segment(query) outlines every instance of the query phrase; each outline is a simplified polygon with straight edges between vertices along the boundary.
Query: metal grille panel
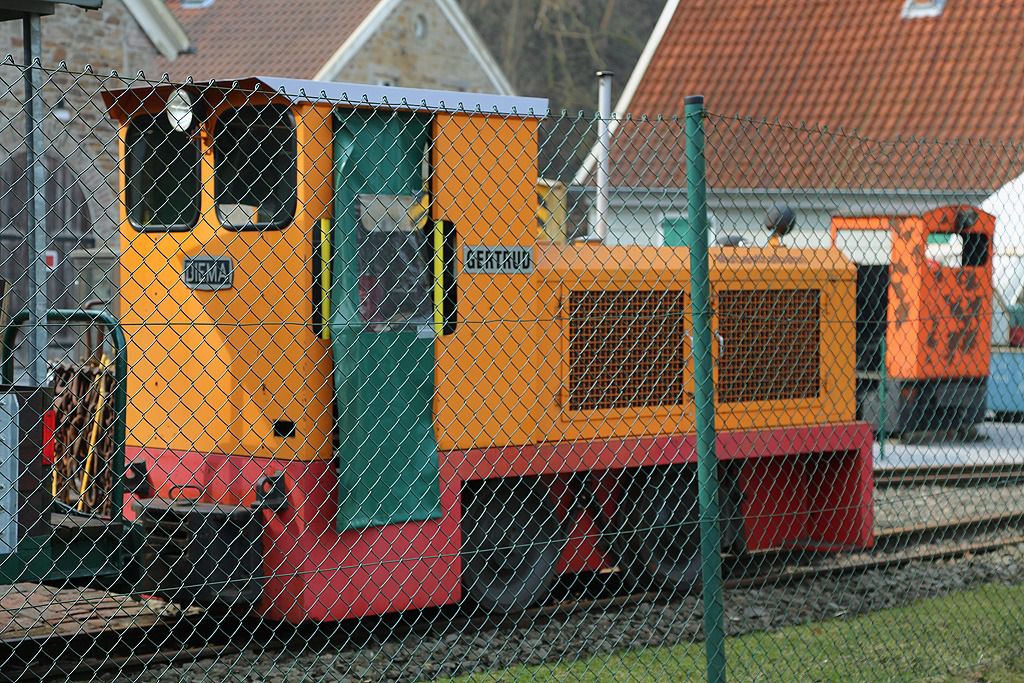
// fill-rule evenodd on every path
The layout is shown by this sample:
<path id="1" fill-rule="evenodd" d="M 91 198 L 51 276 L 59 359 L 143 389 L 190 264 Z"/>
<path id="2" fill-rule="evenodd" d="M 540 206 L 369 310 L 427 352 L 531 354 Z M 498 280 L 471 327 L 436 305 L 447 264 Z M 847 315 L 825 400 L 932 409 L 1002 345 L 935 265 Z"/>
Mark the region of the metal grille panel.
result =
<path id="1" fill-rule="evenodd" d="M 726 403 L 818 397 L 820 386 L 820 291 L 815 289 L 795 289 L 791 290 L 743 290 L 723 291 L 718 294 L 719 331 L 723 348 L 720 354 L 718 389 L 720 402 Z"/>
<path id="2" fill-rule="evenodd" d="M 684 291 L 575 291 L 570 294 L 569 335 L 569 407 L 572 411 L 680 405 L 686 401 L 685 381 L 691 371 L 689 364 L 689 342 L 686 338 L 686 313 L 689 299 Z"/>

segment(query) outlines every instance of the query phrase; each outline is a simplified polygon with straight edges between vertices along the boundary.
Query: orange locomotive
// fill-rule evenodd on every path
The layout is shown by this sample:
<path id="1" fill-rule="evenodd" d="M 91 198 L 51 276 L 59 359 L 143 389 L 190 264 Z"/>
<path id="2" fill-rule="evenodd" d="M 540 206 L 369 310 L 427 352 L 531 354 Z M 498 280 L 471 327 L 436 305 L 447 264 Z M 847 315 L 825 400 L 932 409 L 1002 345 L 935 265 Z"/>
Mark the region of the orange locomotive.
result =
<path id="1" fill-rule="evenodd" d="M 110 113 L 121 123 L 124 192 L 121 322 L 129 339 L 128 461 L 147 472 L 153 497 L 135 500 L 136 519 L 145 531 L 150 590 L 184 600 L 246 604 L 277 620 L 337 619 L 457 602 L 465 595 L 488 608 L 515 609 L 539 600 L 556 573 L 619 566 L 637 578 L 674 589 L 691 587 L 699 572 L 687 250 L 556 242 L 538 235 L 537 129 L 542 100 L 255 78 L 240 81 L 106 93 Z M 869 546 L 872 541 L 870 429 L 854 419 L 854 327 L 847 312 L 853 309 L 855 270 L 837 251 L 720 249 L 712 255 L 724 537 L 734 552 L 786 546 L 822 549 Z"/>
<path id="2" fill-rule="evenodd" d="M 928 431 L 967 431 L 984 418 L 991 351 L 992 289 L 991 248 L 995 217 L 969 205 L 937 208 L 920 216 L 837 217 L 832 220 L 832 242 L 857 263 L 857 356 L 859 409 L 863 418 L 889 433 Z"/>

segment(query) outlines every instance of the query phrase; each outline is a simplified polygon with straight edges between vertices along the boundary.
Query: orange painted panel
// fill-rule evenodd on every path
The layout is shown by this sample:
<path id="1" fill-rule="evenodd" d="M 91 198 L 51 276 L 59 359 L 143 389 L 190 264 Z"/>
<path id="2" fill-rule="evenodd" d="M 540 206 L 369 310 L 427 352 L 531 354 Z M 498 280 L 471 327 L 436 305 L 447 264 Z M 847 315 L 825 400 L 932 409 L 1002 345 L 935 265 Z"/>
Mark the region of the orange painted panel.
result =
<path id="1" fill-rule="evenodd" d="M 435 431 L 441 450 L 482 446 L 532 443 L 538 432 L 545 432 L 546 409 L 556 401 L 557 384 L 548 365 L 549 351 L 543 345 L 550 339 L 544 325 L 554 317 L 558 301 L 529 274 L 465 274 L 462 253 L 465 246 L 533 245 L 536 230 L 537 120 L 438 113 L 433 123 L 433 218 L 454 222 L 457 236 L 458 323 L 455 333 L 437 339 Z"/>
<path id="2" fill-rule="evenodd" d="M 716 352 L 716 425 L 718 429 L 752 429 L 847 422 L 855 419 L 855 323 L 856 267 L 836 249 L 795 249 L 770 246 L 766 248 L 724 248 L 711 250 L 711 285 L 716 314 L 713 318 Z M 733 386 L 739 385 L 740 398 L 728 401 L 727 378 L 721 377 L 724 332 L 722 326 L 723 297 L 734 292 L 749 293 L 755 319 L 739 323 L 760 335 L 756 343 L 737 349 L 728 346 L 724 352 L 745 357 L 739 367 L 752 370 L 735 378 Z M 778 299 L 772 294 L 788 292 L 817 301 L 817 317 L 779 308 Z M 801 377 L 813 364 L 816 350 L 817 375 Z M 759 384 L 770 388 L 757 390 Z"/>
<path id="3" fill-rule="evenodd" d="M 190 232 L 137 232 L 122 213 L 121 299 L 122 323 L 129 340 L 128 444 L 290 459 L 326 458 L 331 456 L 331 359 L 329 347 L 311 331 L 310 264 L 313 228 L 331 204 L 330 157 L 331 129 L 328 110 L 305 106 L 294 108 L 298 141 L 299 192 L 295 220 L 284 230 L 234 231 L 219 226 L 211 190 L 202 193 L 200 222 Z M 197 255 L 230 256 L 234 266 L 233 288 L 219 291 L 199 291 L 187 288 L 181 280 L 184 258 Z M 205 188 L 212 188 L 212 153 L 209 137 L 203 134 L 202 180 Z M 296 435 L 286 438 L 273 435 L 273 421 L 294 421 Z"/>
<path id="4" fill-rule="evenodd" d="M 549 405 L 550 431 L 539 436 L 538 441 L 575 441 L 645 435 L 689 433 L 694 429 L 693 381 L 689 340 L 685 336 L 675 357 L 684 360 L 683 375 L 677 393 L 681 398 L 680 402 L 661 405 L 642 405 L 646 402 L 637 395 L 636 406 L 620 407 L 622 395 L 644 393 L 652 386 L 672 379 L 662 375 L 663 369 L 655 367 L 619 368 L 617 361 L 634 357 L 629 350 L 639 344 L 656 352 L 657 340 L 650 344 L 635 337 L 607 340 L 602 336 L 608 329 L 587 318 L 600 314 L 586 309 L 576 312 L 582 319 L 578 333 L 571 332 L 572 292 L 606 292 L 610 299 L 609 315 L 627 317 L 637 303 L 654 300 L 650 292 L 679 292 L 683 303 L 680 323 L 685 330 L 691 329 L 689 299 L 689 252 L 683 248 L 627 246 L 608 246 L 591 243 L 577 243 L 564 246 L 543 242 L 538 248 L 538 277 L 543 278 L 559 301 L 551 334 L 559 338 L 558 343 L 550 346 L 550 365 L 556 369 L 546 377 L 557 391 L 558 400 Z M 596 360 L 602 367 L 586 369 L 596 385 L 589 391 L 599 393 L 592 402 L 598 406 L 573 409 L 570 398 L 573 387 L 571 376 L 572 341 L 575 335 L 578 348 L 585 349 L 589 344 L 604 348 Z M 660 309 L 659 315 L 669 315 L 672 309 Z M 637 371 L 647 373 L 647 377 L 636 378 Z M 650 324 L 657 327 L 660 322 L 652 317 Z"/>
<path id="5" fill-rule="evenodd" d="M 616 356 L 595 358 L 609 367 L 594 370 L 599 388 L 612 396 L 608 405 L 575 409 L 572 404 L 572 341 L 570 300 L 574 293 L 604 292 L 614 296 L 620 305 L 651 299 L 652 293 L 677 292 L 682 303 L 681 323 L 686 331 L 691 329 L 689 302 L 689 253 L 685 248 L 608 246 L 590 243 L 559 245 L 542 241 L 532 246 L 537 270 L 513 291 L 489 297 L 478 277 L 470 290 L 495 317 L 521 326 L 523 339 L 539 340 L 538 349 L 508 349 L 509 339 L 497 338 L 493 327 L 480 334 L 469 335 L 456 346 L 446 337 L 439 356 L 439 390 L 438 419 L 441 447 L 463 448 L 623 438 L 629 436 L 690 433 L 694 430 L 692 362 L 688 336 L 680 335 L 679 353 L 685 364 L 671 371 L 681 375 L 677 402 L 640 401 L 624 406 L 614 402 L 623 392 L 648 390 L 658 379 L 629 385 L 629 371 L 616 373 Z M 836 250 L 794 250 L 773 248 L 714 250 L 712 254 L 712 285 L 716 293 L 731 291 L 776 292 L 813 291 L 819 316 L 807 322 L 817 337 L 810 342 L 818 375 L 808 396 L 718 404 L 719 429 L 748 429 L 847 422 L 854 419 L 854 330 L 855 267 Z M 786 368 L 787 351 L 795 340 L 783 337 L 772 340 L 775 346 L 749 349 L 768 366 Z M 485 374 L 493 368 L 515 367 L 518 381 L 508 393 L 494 393 L 495 380 Z M 497 451 L 505 461 L 480 463 L 483 468 L 499 471 L 513 466 L 517 451 Z M 624 336 L 617 346 L 628 348 L 639 341 Z M 533 427 L 533 434 L 512 434 L 511 429 Z M 765 307 L 760 315 L 768 320 L 778 312 Z M 487 431 L 488 420 L 506 431 Z M 614 379 L 601 385 L 602 371 Z M 476 436 L 464 428 L 468 423 L 479 431 Z M 465 299 L 460 278 L 460 308 Z"/>

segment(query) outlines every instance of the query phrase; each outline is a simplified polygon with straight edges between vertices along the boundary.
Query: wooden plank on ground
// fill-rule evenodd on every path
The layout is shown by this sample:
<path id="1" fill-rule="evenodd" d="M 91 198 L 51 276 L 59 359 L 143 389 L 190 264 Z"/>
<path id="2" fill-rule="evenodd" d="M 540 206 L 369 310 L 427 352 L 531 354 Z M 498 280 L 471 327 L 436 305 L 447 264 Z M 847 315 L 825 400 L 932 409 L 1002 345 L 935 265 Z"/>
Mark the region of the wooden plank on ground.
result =
<path id="1" fill-rule="evenodd" d="M 28 638 L 65 637 L 83 633 L 96 633 L 102 631 L 120 631 L 132 628 L 151 626 L 161 621 L 172 620 L 182 613 L 176 607 L 160 600 L 144 599 L 88 588 L 69 588 L 59 589 L 39 584 L 21 583 L 13 585 L 0 585 L 0 644 Z"/>

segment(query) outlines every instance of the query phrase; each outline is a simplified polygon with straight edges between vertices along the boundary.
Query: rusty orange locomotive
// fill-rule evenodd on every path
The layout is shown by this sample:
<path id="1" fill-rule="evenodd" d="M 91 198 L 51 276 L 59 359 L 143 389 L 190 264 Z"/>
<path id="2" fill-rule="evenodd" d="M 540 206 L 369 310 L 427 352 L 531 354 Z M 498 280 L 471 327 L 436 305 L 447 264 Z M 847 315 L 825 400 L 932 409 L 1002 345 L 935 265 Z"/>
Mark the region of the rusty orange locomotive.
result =
<path id="1" fill-rule="evenodd" d="M 991 352 L 992 290 L 991 248 L 995 217 L 971 206 L 947 206 L 916 216 L 835 217 L 832 222 L 832 241 L 857 263 L 857 345 L 858 401 L 863 418 L 889 433 L 949 431 L 965 433 L 984 418 Z"/>

